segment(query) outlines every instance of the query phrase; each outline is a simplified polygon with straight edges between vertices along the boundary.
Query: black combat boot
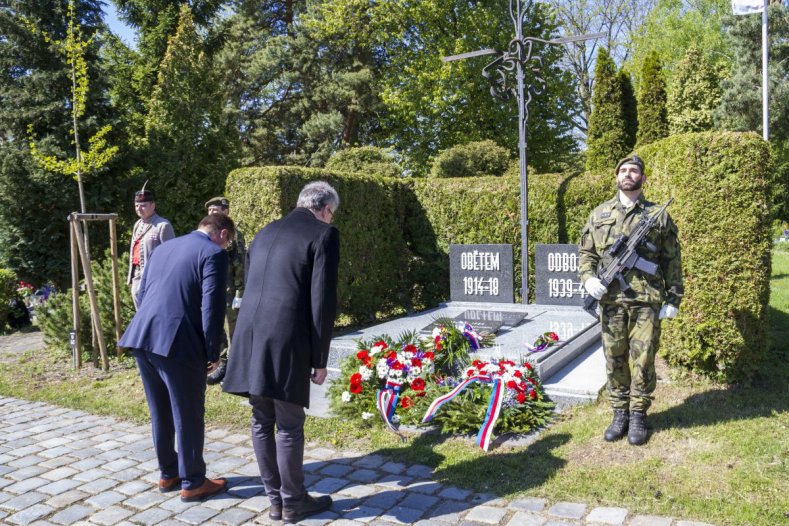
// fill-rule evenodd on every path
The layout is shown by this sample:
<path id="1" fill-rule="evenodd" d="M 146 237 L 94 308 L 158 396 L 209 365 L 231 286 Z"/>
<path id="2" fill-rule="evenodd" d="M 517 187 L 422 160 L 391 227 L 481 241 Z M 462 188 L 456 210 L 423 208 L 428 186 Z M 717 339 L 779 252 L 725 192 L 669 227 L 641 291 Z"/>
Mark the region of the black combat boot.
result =
<path id="1" fill-rule="evenodd" d="M 645 443 L 647 438 L 646 413 L 642 411 L 634 411 L 629 415 L 631 416 L 629 429 L 628 432 L 628 442 L 632 445 L 641 445 Z"/>
<path id="2" fill-rule="evenodd" d="M 212 385 L 219 384 L 223 379 L 226 373 L 227 365 L 226 360 L 221 360 L 219 368 L 211 374 L 207 376 L 206 382 L 208 385 Z"/>
<path id="3" fill-rule="evenodd" d="M 629 414 L 627 410 L 615 409 L 613 419 L 611 425 L 605 430 L 604 439 L 607 441 L 615 441 L 621 439 L 628 432 Z"/>

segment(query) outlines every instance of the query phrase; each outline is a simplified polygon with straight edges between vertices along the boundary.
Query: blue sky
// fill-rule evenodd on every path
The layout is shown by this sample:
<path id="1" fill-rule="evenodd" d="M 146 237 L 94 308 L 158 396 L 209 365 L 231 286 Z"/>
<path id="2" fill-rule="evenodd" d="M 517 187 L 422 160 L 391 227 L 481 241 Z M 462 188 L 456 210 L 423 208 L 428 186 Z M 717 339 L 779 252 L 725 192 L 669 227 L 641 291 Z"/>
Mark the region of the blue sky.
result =
<path id="1" fill-rule="evenodd" d="M 115 5 L 109 0 L 104 6 L 105 21 L 109 26 L 112 32 L 117 35 L 128 45 L 132 47 L 136 47 L 135 33 L 134 30 L 118 19 Z"/>

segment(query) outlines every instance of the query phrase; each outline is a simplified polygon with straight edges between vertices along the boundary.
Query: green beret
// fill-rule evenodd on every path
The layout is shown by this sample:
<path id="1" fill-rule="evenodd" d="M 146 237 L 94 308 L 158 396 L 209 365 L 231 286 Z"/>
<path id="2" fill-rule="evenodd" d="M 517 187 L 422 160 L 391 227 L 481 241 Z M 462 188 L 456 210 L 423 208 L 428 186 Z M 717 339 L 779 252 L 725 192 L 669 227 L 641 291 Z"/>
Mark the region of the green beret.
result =
<path id="1" fill-rule="evenodd" d="M 645 166 L 643 161 L 639 156 L 633 155 L 634 156 L 627 157 L 620 160 L 617 164 L 615 169 L 615 173 L 617 173 L 622 165 L 627 164 L 633 164 L 639 167 L 642 175 L 644 174 L 645 170 Z"/>
<path id="2" fill-rule="evenodd" d="M 229 200 L 225 197 L 218 196 L 220 197 L 214 197 L 209 200 L 205 203 L 205 207 L 207 208 L 211 206 L 219 206 L 225 208 L 229 208 Z"/>

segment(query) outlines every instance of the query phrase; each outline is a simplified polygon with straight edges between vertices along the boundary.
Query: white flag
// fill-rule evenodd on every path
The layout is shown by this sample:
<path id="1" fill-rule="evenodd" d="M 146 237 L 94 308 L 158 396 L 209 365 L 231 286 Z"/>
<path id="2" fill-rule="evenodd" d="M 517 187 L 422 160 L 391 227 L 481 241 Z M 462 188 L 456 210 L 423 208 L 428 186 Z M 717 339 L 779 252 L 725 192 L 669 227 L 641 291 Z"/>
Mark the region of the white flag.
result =
<path id="1" fill-rule="evenodd" d="M 734 15 L 744 15 L 763 12 L 764 4 L 764 0 L 732 0 L 732 7 Z"/>

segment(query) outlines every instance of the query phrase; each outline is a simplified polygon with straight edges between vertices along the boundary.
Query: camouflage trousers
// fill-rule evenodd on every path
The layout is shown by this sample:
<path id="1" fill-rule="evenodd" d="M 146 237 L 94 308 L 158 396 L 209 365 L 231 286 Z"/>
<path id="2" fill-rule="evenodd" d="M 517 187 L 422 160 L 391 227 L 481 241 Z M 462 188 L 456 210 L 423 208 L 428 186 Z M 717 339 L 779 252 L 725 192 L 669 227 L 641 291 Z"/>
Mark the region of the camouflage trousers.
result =
<path id="1" fill-rule="evenodd" d="M 239 310 L 231 308 L 232 300 L 229 300 L 226 306 L 226 314 L 224 328 L 224 332 L 220 354 L 220 361 L 226 363 L 228 359 L 234 331 Z"/>
<path id="2" fill-rule="evenodd" d="M 656 385 L 655 360 L 661 331 L 659 317 L 660 305 L 642 303 L 634 304 L 623 304 L 609 303 L 602 305 L 601 321 L 604 352 L 606 360 L 607 388 L 612 408 L 634 411 L 645 411 L 650 407 Z"/>

